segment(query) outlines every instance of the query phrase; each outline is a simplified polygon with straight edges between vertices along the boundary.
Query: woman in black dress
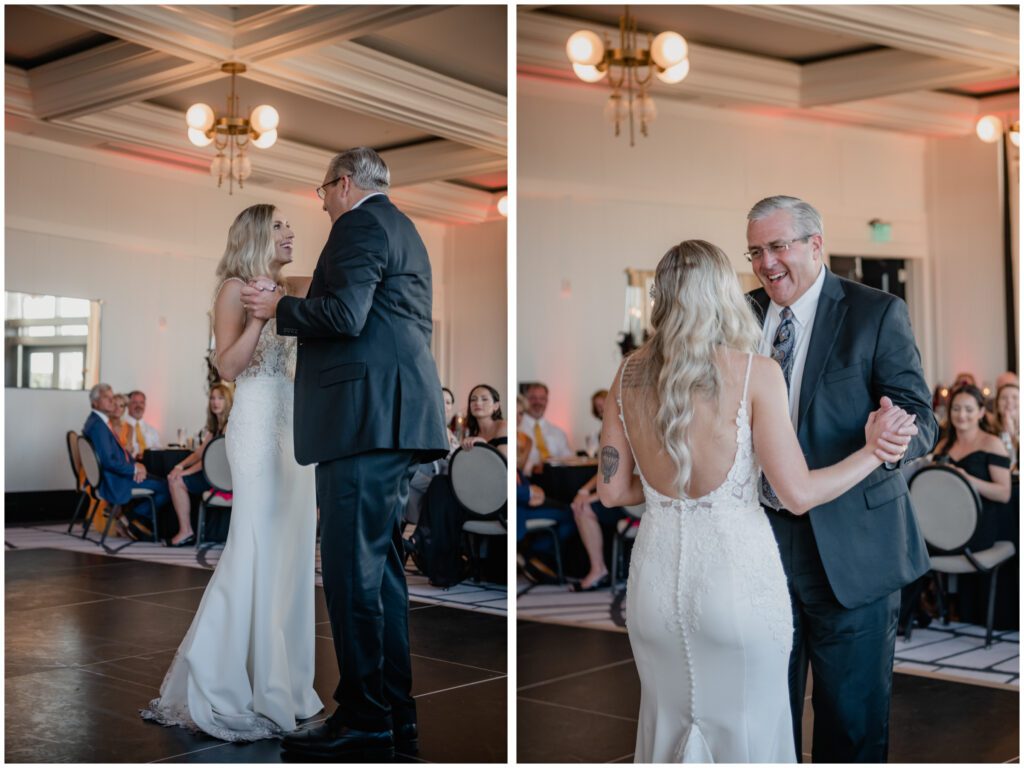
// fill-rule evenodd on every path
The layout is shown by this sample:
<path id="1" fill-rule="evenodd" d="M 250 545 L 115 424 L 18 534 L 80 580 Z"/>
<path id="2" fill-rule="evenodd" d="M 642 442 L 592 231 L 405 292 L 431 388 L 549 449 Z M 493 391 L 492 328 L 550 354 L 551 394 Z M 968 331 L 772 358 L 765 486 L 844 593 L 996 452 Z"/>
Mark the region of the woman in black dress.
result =
<path id="1" fill-rule="evenodd" d="M 507 423 L 502 414 L 499 392 L 488 384 L 481 384 L 473 388 L 469 395 L 467 413 L 467 435 L 462 441 L 462 447 L 467 450 L 477 443 L 487 443 L 507 457 Z"/>
<path id="2" fill-rule="evenodd" d="M 1009 521 L 1003 518 L 1014 513 L 1006 506 L 1011 496 L 1010 458 L 1001 439 L 988 431 L 984 407 L 984 396 L 978 388 L 969 384 L 962 384 L 951 392 L 949 402 L 949 418 L 935 454 L 935 459 L 940 461 L 945 457 L 949 465 L 965 477 L 981 496 L 983 507 L 977 528 L 968 545 L 974 552 L 988 548 L 1001 538 L 1000 531 L 1006 528 Z M 984 624 L 988 579 L 960 577 L 958 590 L 960 619 L 968 623 Z"/>

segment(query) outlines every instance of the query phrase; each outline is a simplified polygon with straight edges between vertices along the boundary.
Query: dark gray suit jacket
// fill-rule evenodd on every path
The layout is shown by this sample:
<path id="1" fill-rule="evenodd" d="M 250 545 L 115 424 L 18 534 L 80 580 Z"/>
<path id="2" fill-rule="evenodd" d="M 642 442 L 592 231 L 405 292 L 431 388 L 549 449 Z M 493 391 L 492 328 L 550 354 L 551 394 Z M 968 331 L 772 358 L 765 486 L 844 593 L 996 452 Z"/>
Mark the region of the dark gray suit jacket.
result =
<path id="1" fill-rule="evenodd" d="M 827 271 L 815 316 L 802 380 L 798 410 L 798 438 L 811 470 L 838 462 L 864 445 L 864 424 L 870 412 L 877 409 L 883 394 L 915 416 L 919 433 L 910 444 L 903 462 L 927 454 L 935 444 L 938 430 L 905 302 L 894 296 L 835 276 Z M 930 568 L 926 549 L 915 519 L 906 482 L 901 473 L 882 466 L 845 494 L 810 511 L 810 520 L 824 568 L 838 601 L 847 608 L 855 608 L 887 595 L 924 574 Z M 770 301 L 764 289 L 749 294 L 763 323 Z"/>
<path id="2" fill-rule="evenodd" d="M 424 462 L 444 457 L 449 451 L 441 386 L 430 348 L 432 329 L 432 299 L 431 272 L 427 251 L 412 222 L 384 196 L 378 194 L 338 218 L 320 255 L 306 299 L 283 297 L 276 312 L 278 334 L 299 336 L 295 391 L 295 455 L 300 464 L 318 463 L 379 450 L 408 450 L 416 452 Z"/>

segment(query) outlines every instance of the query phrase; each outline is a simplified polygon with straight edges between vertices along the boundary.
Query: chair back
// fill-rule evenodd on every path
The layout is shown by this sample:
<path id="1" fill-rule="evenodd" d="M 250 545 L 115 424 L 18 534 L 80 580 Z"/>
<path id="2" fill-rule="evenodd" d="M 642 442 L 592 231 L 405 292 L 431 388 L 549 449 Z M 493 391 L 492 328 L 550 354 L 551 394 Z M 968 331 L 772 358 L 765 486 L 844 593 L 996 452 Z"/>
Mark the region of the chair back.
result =
<path id="1" fill-rule="evenodd" d="M 202 471 L 207 481 L 215 490 L 223 492 L 232 492 L 232 482 L 230 465 L 227 456 L 225 436 L 221 435 L 210 441 L 204 450 L 202 457 Z"/>
<path id="2" fill-rule="evenodd" d="M 85 474 L 86 480 L 92 488 L 98 492 L 101 480 L 102 469 L 92 445 L 88 438 L 84 436 L 79 436 L 77 442 L 80 461 Z"/>
<path id="3" fill-rule="evenodd" d="M 69 430 L 66 434 L 66 445 L 72 471 L 75 478 L 75 483 L 76 491 L 81 492 L 85 475 L 80 458 L 78 446 L 78 434 L 73 430 Z"/>
<path id="4" fill-rule="evenodd" d="M 471 450 L 457 449 L 449 460 L 449 480 L 453 494 L 460 505 L 475 515 L 486 516 L 500 512 L 507 505 L 507 462 L 504 456 L 494 447 L 484 444 L 475 444 Z"/>
<path id="5" fill-rule="evenodd" d="M 951 552 L 961 549 L 971 538 L 978 524 L 982 509 L 982 502 L 977 492 L 967 479 L 951 468 L 939 465 L 934 465 L 919 470 L 912 478 L 910 484 L 910 494 L 918 525 L 926 542 L 931 548 L 944 552 Z"/>

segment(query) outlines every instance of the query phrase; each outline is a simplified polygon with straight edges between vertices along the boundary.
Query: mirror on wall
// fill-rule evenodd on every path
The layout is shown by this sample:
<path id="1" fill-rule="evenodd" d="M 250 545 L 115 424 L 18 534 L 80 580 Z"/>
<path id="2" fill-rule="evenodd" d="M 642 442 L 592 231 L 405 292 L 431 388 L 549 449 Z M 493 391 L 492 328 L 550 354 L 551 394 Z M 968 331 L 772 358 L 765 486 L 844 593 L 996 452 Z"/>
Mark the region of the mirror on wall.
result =
<path id="1" fill-rule="evenodd" d="M 7 291 L 5 323 L 5 388 L 80 390 L 90 389 L 99 379 L 99 356 L 100 300 Z"/>

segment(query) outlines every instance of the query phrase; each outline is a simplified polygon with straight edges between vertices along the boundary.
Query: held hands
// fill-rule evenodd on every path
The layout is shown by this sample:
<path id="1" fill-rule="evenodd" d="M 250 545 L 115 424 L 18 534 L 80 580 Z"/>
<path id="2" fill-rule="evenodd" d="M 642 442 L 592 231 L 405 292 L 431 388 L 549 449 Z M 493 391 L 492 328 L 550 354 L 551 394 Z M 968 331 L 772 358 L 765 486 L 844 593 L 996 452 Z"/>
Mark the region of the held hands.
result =
<path id="1" fill-rule="evenodd" d="M 134 478 L 134 482 L 138 483 L 142 482 L 146 479 L 147 475 L 147 471 L 144 465 L 140 463 L 136 463 L 135 466 Z"/>
<path id="2" fill-rule="evenodd" d="M 581 515 L 585 513 L 590 505 L 592 498 L 591 494 L 584 490 L 580 490 L 576 495 L 571 504 L 571 508 L 575 515 Z"/>
<path id="3" fill-rule="evenodd" d="M 270 278 L 265 276 L 258 276 L 249 282 L 241 291 L 241 300 L 244 308 L 252 317 L 258 320 L 267 321 L 275 316 L 277 304 L 281 297 L 278 284 Z"/>
<path id="4" fill-rule="evenodd" d="M 909 414 L 901 408 L 894 405 L 890 398 L 882 396 L 879 410 L 871 412 L 865 425 L 865 437 L 867 447 L 872 448 L 875 456 L 884 463 L 898 463 L 903 457 L 909 444 L 918 431 L 915 423 L 916 415 Z"/>
<path id="5" fill-rule="evenodd" d="M 538 486 L 531 484 L 530 487 L 530 495 L 528 503 L 528 507 L 537 507 L 542 505 L 545 501 L 545 492 Z"/>

